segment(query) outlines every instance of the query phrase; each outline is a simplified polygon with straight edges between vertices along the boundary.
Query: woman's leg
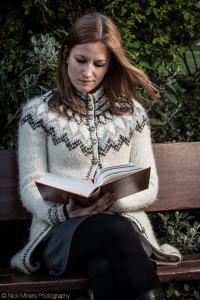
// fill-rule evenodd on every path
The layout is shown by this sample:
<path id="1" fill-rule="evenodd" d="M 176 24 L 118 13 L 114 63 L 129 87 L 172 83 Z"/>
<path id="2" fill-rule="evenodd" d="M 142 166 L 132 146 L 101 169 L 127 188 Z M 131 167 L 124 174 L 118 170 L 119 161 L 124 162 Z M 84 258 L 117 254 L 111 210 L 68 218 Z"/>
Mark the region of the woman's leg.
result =
<path id="1" fill-rule="evenodd" d="M 103 255 L 102 254 L 99 254 L 92 256 L 88 263 L 88 273 L 93 291 L 94 292 L 95 300 L 101 299 L 106 300 L 113 300 L 111 299 L 119 300 L 123 300 L 123 298 L 120 294 L 120 291 L 117 285 L 117 283 L 109 262 L 107 258 Z"/>
<path id="2" fill-rule="evenodd" d="M 91 273 L 90 264 L 90 259 L 100 254 L 108 260 L 110 268 L 108 268 L 103 276 L 102 268 L 100 272 L 102 277 L 104 277 L 104 282 L 113 282 L 107 286 L 112 286 L 111 290 L 116 288 L 116 293 L 122 295 L 122 300 L 132 300 L 150 290 L 160 287 L 160 282 L 154 267 L 150 260 L 147 256 L 143 248 L 138 235 L 133 228 L 130 222 L 124 217 L 117 215 L 96 214 L 88 218 L 81 223 L 74 234 L 72 241 L 67 270 L 71 274 L 85 274 L 88 268 L 92 287 L 96 300 L 108 299 L 106 297 L 108 290 L 107 288 L 103 291 L 104 295 L 99 296 L 98 282 L 99 280 L 98 269 L 98 263 L 95 270 L 95 264 L 93 261 L 93 270 Z M 108 300 L 116 300 L 115 296 L 110 296 Z M 97 282 L 95 278 L 98 278 Z"/>

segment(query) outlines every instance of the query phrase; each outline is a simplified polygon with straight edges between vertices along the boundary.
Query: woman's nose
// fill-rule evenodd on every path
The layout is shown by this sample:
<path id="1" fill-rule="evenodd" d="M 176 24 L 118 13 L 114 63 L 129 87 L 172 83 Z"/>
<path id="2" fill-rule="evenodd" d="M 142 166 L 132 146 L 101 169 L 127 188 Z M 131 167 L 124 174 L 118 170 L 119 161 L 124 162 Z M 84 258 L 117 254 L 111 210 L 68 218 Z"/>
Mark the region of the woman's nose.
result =
<path id="1" fill-rule="evenodd" d="M 92 65 L 91 64 L 87 64 L 86 66 L 85 64 L 83 71 L 83 75 L 86 77 L 91 77 L 93 72 Z"/>

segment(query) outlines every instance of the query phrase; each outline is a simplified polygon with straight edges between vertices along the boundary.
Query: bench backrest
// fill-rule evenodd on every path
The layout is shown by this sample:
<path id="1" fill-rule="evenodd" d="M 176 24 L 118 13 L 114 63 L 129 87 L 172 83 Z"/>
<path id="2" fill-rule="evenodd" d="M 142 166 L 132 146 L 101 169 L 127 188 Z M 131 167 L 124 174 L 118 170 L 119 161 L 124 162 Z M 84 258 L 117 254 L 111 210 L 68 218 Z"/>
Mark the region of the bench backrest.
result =
<path id="1" fill-rule="evenodd" d="M 153 144 L 153 148 L 155 156 L 159 180 L 159 191 L 157 199 L 158 199 L 155 203 L 146 209 L 146 211 L 152 211 L 175 210 L 200 208 L 200 142 L 184 142 L 180 143 L 173 143 Z M 30 219 L 30 215 L 21 205 L 18 186 L 18 172 L 17 165 L 16 150 L 0 150 L 0 203 L 1 207 L 0 212 L 0 220 L 17 220 Z"/>

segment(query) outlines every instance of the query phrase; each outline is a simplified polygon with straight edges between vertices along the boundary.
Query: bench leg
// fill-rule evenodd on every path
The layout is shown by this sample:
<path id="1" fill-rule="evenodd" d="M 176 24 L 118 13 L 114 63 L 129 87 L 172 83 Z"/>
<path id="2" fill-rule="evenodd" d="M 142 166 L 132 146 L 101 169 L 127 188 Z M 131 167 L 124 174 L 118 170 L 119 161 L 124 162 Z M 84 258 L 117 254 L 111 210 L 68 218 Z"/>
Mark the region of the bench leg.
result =
<path id="1" fill-rule="evenodd" d="M 158 288 L 151 290 L 147 292 L 140 296 L 136 299 L 134 300 L 167 300 L 167 299 L 162 289 L 163 288 Z"/>

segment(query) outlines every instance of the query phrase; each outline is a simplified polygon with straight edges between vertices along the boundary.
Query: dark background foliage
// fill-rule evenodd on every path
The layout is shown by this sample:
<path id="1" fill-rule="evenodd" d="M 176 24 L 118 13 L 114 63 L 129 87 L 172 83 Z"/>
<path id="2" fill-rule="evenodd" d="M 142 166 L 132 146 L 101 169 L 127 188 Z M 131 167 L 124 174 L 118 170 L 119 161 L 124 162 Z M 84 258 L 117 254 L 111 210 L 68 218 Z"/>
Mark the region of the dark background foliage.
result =
<path id="1" fill-rule="evenodd" d="M 1 77 L 0 88 L 0 128 L 1 132 L 0 141 L 0 148 L 15 148 L 17 143 L 16 126 L 21 107 L 28 99 L 39 93 L 43 93 L 51 88 L 55 87 L 56 55 L 61 40 L 67 33 L 72 23 L 82 14 L 95 11 L 100 11 L 112 17 L 120 28 L 126 53 L 132 63 L 146 72 L 149 76 L 161 89 L 161 97 L 159 103 L 150 103 L 146 100 L 146 106 L 149 114 L 152 127 L 152 138 L 154 142 L 177 141 L 189 141 L 200 140 L 200 104 L 200 74 L 199 70 L 200 62 L 199 46 L 200 40 L 199 20 L 200 10 L 200 1 L 145 1 L 120 0 L 116 1 L 75 1 L 71 2 L 66 0 L 49 1 L 45 0 L 9 1 L 2 0 L 0 4 L 1 13 L 0 18 L 0 73 Z M 49 52 L 49 61 L 44 61 L 48 48 L 47 41 L 50 36 L 52 40 Z M 33 41 L 41 38 L 41 33 L 44 40 L 40 40 L 39 51 L 43 49 L 43 53 L 38 52 Z M 148 98 L 144 91 L 140 90 L 142 96 Z"/>
<path id="2" fill-rule="evenodd" d="M 161 142 L 200 141 L 200 1 L 192 0 L 118 0 L 114 1 L 108 0 L 95 1 L 89 0 L 75 1 L 59 0 L 1 0 L 0 5 L 0 149 L 13 149 L 17 147 L 17 124 L 22 106 L 31 98 L 38 94 L 42 94 L 56 86 L 56 71 L 57 55 L 60 43 L 75 20 L 83 14 L 98 11 L 112 17 L 120 29 L 126 53 L 134 65 L 146 72 L 152 81 L 160 87 L 160 101 L 155 103 L 150 101 L 144 90 L 138 87 L 140 94 L 146 99 L 144 103 L 149 115 L 152 131 L 152 142 Z M 199 252 L 200 245 L 199 212 L 195 211 L 183 212 L 168 212 L 161 214 L 149 214 L 157 233 L 160 242 L 170 242 L 180 249 L 182 253 Z M 21 248 L 27 239 L 29 223 L 24 222 L 2 222 L 0 226 L 0 236 L 3 241 L 0 253 L 1 266 L 7 266 L 10 258 L 14 252 Z M 194 282 L 166 284 L 165 288 L 169 299 L 200 299 L 199 290 L 199 281 Z"/>

